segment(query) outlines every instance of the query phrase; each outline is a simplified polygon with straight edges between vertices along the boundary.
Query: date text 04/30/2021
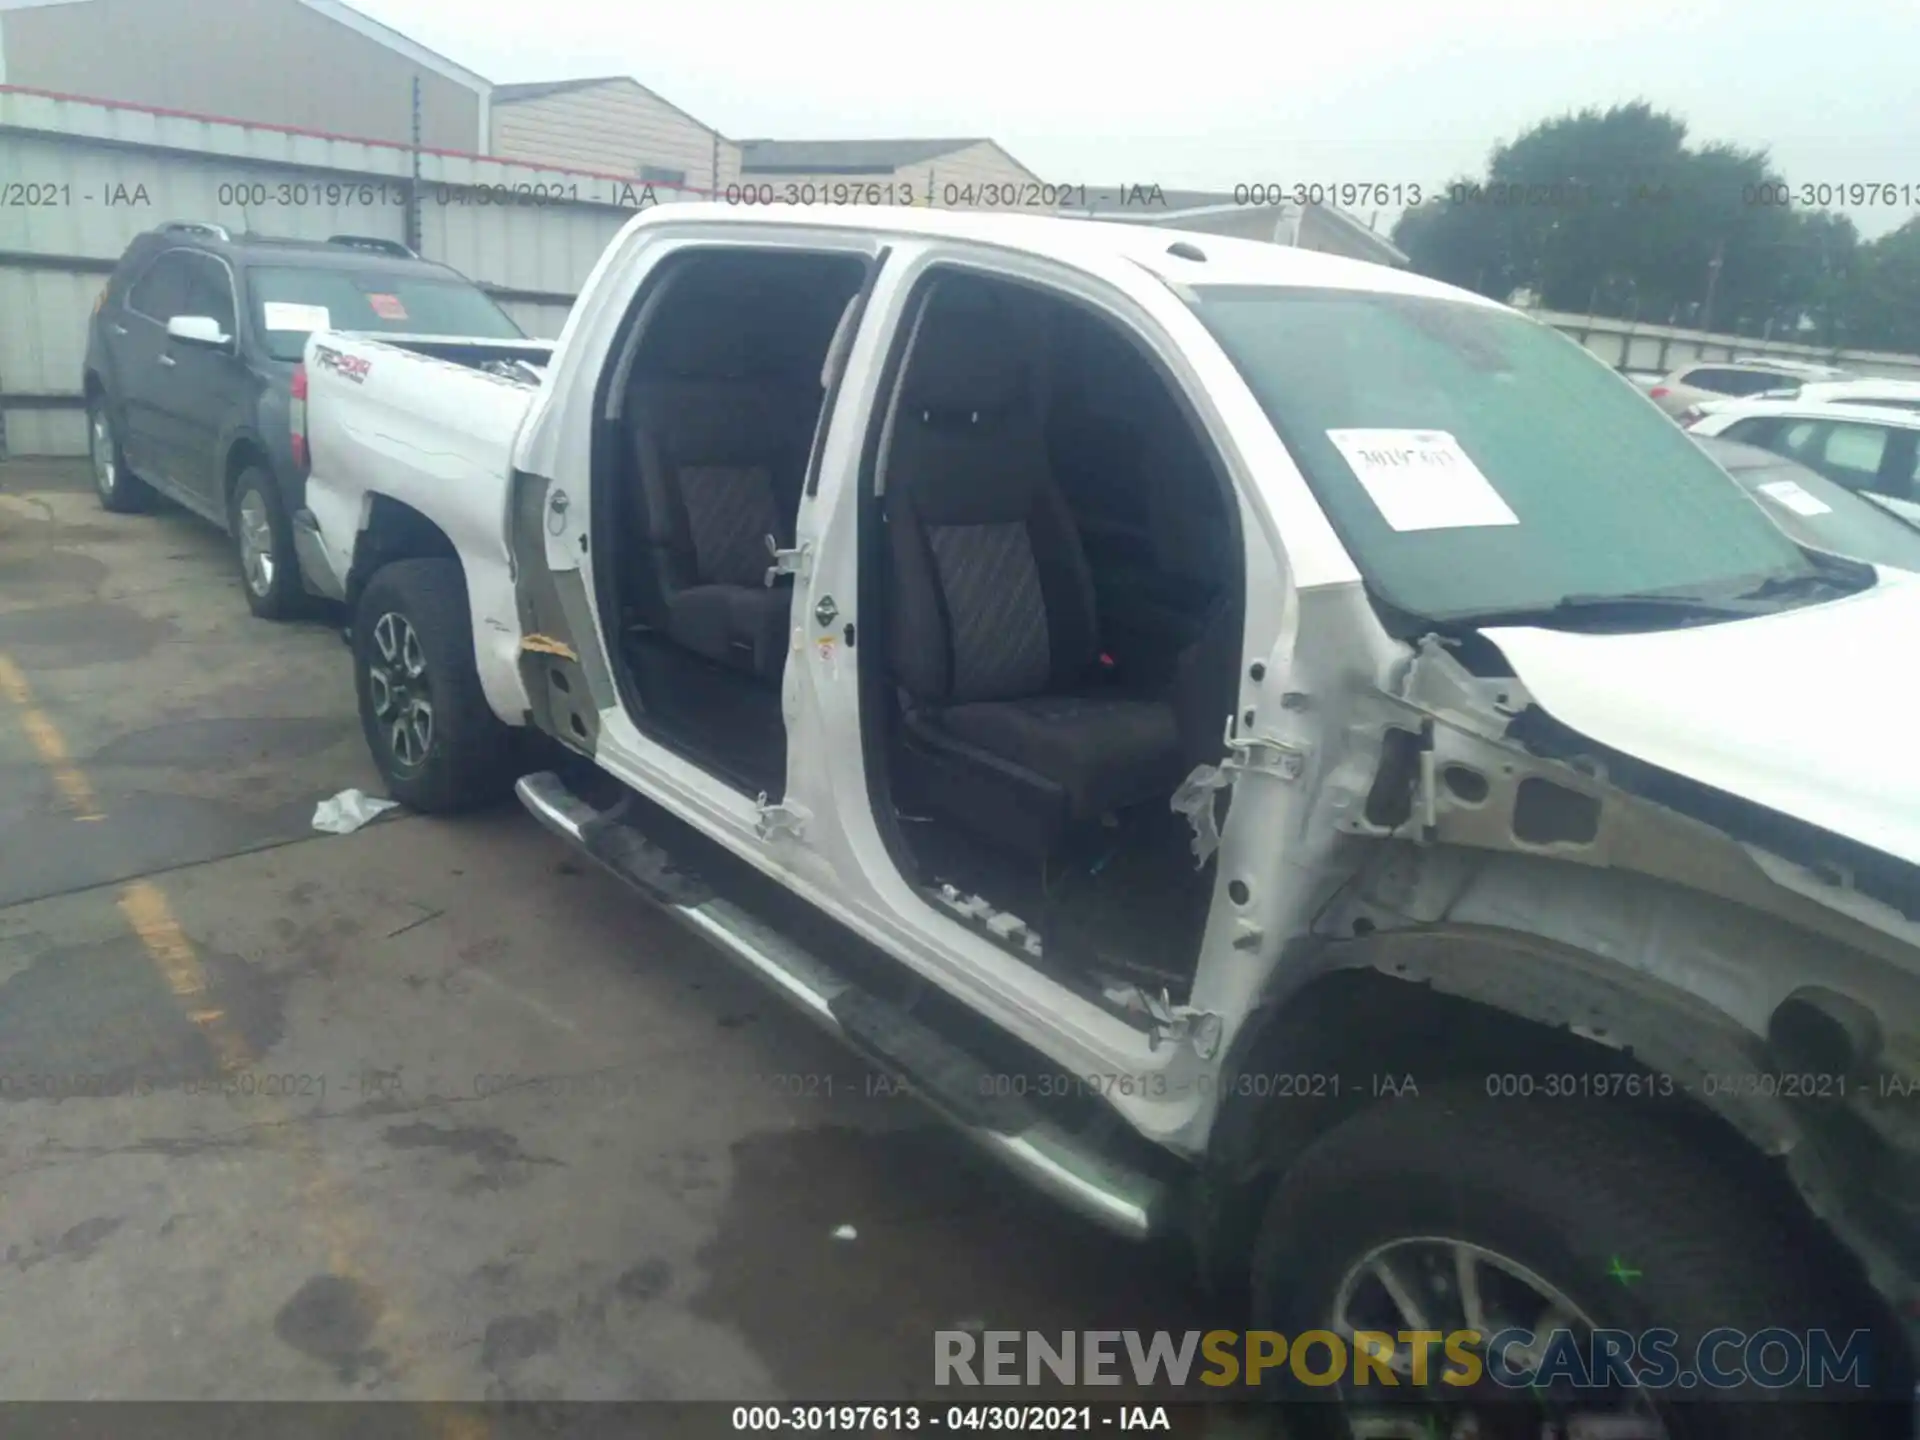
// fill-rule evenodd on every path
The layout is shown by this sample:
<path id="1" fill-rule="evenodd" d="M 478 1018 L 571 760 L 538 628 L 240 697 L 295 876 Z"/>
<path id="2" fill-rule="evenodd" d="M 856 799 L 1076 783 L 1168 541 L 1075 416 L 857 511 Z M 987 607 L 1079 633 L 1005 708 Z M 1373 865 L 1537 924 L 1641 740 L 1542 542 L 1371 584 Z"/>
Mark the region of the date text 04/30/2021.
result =
<path id="1" fill-rule="evenodd" d="M 745 1405 L 732 1407 L 729 1429 L 741 1433 L 820 1433 L 889 1434 L 919 1432 L 1019 1431 L 1028 1433 L 1177 1432 L 1176 1417 L 1189 1410 L 1199 1412 L 1219 1407 L 1124 1404 L 947 1404 L 929 1401 L 868 1405 Z"/>

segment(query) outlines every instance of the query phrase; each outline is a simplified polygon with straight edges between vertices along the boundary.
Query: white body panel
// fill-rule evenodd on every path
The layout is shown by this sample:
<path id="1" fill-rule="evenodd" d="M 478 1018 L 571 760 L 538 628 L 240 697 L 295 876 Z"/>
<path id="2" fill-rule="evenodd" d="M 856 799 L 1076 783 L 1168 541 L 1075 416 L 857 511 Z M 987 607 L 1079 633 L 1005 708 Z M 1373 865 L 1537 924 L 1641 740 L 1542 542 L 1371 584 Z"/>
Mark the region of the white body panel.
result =
<path id="1" fill-rule="evenodd" d="M 436 522 L 462 556 L 475 632 L 477 670 L 489 703 L 503 722 L 523 725 L 528 703 L 517 665 L 521 636 L 507 544 L 506 522 L 512 441 L 536 391 L 530 387 L 378 341 L 323 332 L 310 337 L 305 357 L 308 380 L 307 433 L 312 465 L 306 488 L 307 507 L 316 520 L 327 562 L 343 588 L 376 494 L 402 502 Z M 545 352 L 545 346 L 500 345 L 500 359 Z M 326 350 L 345 358 L 329 364 L 315 357 Z"/>
<path id="2" fill-rule="evenodd" d="M 1642 634 L 1580 634 L 1529 628 L 1488 630 L 1534 699 L 1555 718 L 1612 748 L 1914 863 L 1920 863 L 1920 768 L 1894 760 L 1910 745 L 1915 715 L 1920 714 L 1920 675 L 1907 665 L 1869 660 L 1905 654 L 1920 631 L 1920 577 L 1882 569 L 1879 585 L 1848 598 L 1735 622 Z"/>
<path id="3" fill-rule="evenodd" d="M 546 484 L 545 564 L 596 594 L 588 545 L 597 397 L 636 296 L 663 259 L 691 245 L 791 247 L 887 256 L 854 337 L 821 454 L 817 492 L 801 503 L 796 533 L 813 558 L 796 582 L 782 701 L 788 741 L 786 803 L 803 832 L 758 834 L 756 800 L 642 733 L 616 696 L 602 704 L 594 756 L 602 769 L 706 834 L 1074 1076 L 1129 1077 L 1107 1099 L 1143 1135 L 1186 1154 L 1204 1149 L 1215 1106 L 1210 1064 L 1187 1045 L 1150 1046 L 1146 1033 L 960 924 L 901 876 L 875 822 L 861 748 L 856 658 L 834 637 L 846 624 L 879 625 L 883 616 L 860 616 L 855 533 L 860 457 L 913 284 L 929 265 L 953 263 L 1052 287 L 1108 313 L 1158 356 L 1199 418 L 1234 483 L 1244 546 L 1246 612 L 1236 713 L 1256 712 L 1262 740 L 1302 753 L 1299 717 L 1268 701 L 1295 688 L 1302 596 L 1323 601 L 1362 583 L 1358 570 L 1251 390 L 1175 288 L 1202 275 L 1209 283 L 1339 288 L 1489 302 L 1408 273 L 1286 247 L 1090 222 L 860 208 L 826 210 L 683 205 L 645 212 L 624 228 L 593 268 L 559 338 L 544 384 L 534 392 L 355 341 L 340 347 L 374 364 L 360 386 L 314 368 L 308 418 L 317 464 L 312 506 L 344 571 L 370 490 L 416 505 L 452 536 L 467 564 L 482 678 L 497 712 L 517 722 L 526 703 L 514 664 L 520 638 L 509 562 L 507 487 L 516 470 Z M 1861 696 L 1861 675 L 1834 673 L 1867 637 L 1883 647 L 1920 627 L 1920 586 L 1777 617 L 1664 635 L 1603 637 L 1514 630 L 1496 635 L 1545 709 L 1610 745 L 1906 856 L 1920 859 L 1920 789 L 1866 767 L 1902 749 L 1895 728 L 1913 708 L 1894 680 L 1873 715 L 1851 714 L 1829 695 Z M 1223 1020 L 1225 1043 L 1256 1008 L 1287 936 L 1310 904 L 1313 878 L 1290 863 L 1307 787 L 1273 770 L 1237 777 L 1216 873 L 1259 880 L 1252 903 L 1232 906 L 1218 886 L 1190 999 Z M 612 653 L 598 613 L 574 644 Z M 830 594 L 838 610 L 831 632 L 815 633 L 814 606 Z M 1173 253 L 1175 242 L 1202 247 L 1204 262 Z M 1776 701 L 1789 686 L 1802 697 L 1800 710 Z M 1235 948 L 1249 934 L 1263 949 Z"/>
<path id="4" fill-rule="evenodd" d="M 1701 407 L 1704 415 L 1687 427 L 1689 432 L 1709 436 L 1722 434 L 1739 420 L 1750 417 L 1777 417 L 1813 420 L 1861 420 L 1898 428 L 1920 430 L 1920 411 L 1888 407 L 1879 407 L 1863 402 L 1846 402 L 1796 398 L 1790 399 L 1724 401 Z"/>

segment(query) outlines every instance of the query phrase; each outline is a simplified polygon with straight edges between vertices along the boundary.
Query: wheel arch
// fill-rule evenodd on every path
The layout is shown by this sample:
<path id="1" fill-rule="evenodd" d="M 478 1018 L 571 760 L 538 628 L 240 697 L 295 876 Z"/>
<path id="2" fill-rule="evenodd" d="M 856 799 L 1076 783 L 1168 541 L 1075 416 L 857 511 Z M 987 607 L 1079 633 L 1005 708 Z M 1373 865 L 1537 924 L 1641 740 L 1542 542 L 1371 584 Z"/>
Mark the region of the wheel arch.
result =
<path id="1" fill-rule="evenodd" d="M 463 585 L 469 584 L 465 566 L 457 547 L 441 526 L 410 504 L 375 491 L 366 497 L 366 516 L 358 534 L 345 587 L 345 602 L 350 614 L 373 575 L 388 564 L 411 559 L 449 559 L 460 569 Z"/>
<path id="2" fill-rule="evenodd" d="M 1318 955 L 1318 977 L 1242 1026 L 1223 1067 L 1223 1101 L 1211 1131 L 1192 1219 L 1195 1245 L 1209 1285 L 1229 1295 L 1243 1292 L 1245 1256 L 1274 1183 L 1315 1140 L 1367 1106 L 1388 1102 L 1410 1076 L 1417 1087 L 1511 1075 L 1600 1075 L 1633 1077 L 1662 1096 L 1656 1120 L 1749 1182 L 1753 1191 L 1795 1219 L 1857 1285 L 1861 1300 L 1894 1321 L 1912 1304 L 1914 1290 L 1900 1262 L 1862 1215 L 1873 1162 L 1864 1136 L 1845 1114 L 1824 1117 L 1777 1096 L 1744 1094 L 1706 1078 L 1761 1072 L 1770 1064 L 1760 1038 L 1705 1010 L 1700 1002 L 1644 976 L 1624 977 L 1598 958 L 1531 935 L 1446 926 L 1331 942 Z M 1260 1098 L 1239 1077 L 1340 1076 L 1338 1096 L 1314 1100 Z M 1389 1079 L 1385 1094 L 1375 1094 L 1375 1076 Z"/>
<path id="3" fill-rule="evenodd" d="M 241 474 L 248 468 L 257 467 L 272 475 L 271 459 L 264 442 L 254 435 L 244 432 L 233 437 L 227 444 L 221 470 L 221 487 L 222 513 L 230 515 L 233 507 L 234 495 Z"/>

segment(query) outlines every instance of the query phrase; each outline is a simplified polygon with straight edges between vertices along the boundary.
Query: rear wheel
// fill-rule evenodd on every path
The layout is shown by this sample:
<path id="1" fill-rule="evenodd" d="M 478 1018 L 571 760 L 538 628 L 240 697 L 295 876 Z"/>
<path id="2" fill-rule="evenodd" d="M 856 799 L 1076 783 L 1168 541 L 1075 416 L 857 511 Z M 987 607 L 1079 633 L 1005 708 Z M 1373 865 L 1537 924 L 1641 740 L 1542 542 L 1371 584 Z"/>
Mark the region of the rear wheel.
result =
<path id="1" fill-rule="evenodd" d="M 1618 1104 L 1488 1099 L 1479 1093 L 1445 1093 L 1390 1102 L 1348 1120 L 1315 1144 L 1280 1182 L 1265 1218 L 1252 1269 L 1254 1325 L 1289 1336 L 1327 1330 L 1352 1348 L 1356 1334 L 1393 1336 L 1390 1385 L 1375 1368 L 1366 1384 L 1308 1389 L 1299 1381 L 1327 1374 L 1328 1351 L 1315 1347 L 1285 1383 L 1300 1395 L 1346 1402 L 1301 1406 L 1304 1433 L 1326 1435 L 1600 1436 L 1631 1440 L 1838 1440 L 1891 1434 L 1893 1404 L 1871 1404 L 1857 1384 L 1830 1381 L 1824 1391 L 1727 1384 L 1743 1360 L 1751 1374 L 1757 1360 L 1744 1344 L 1697 1348 L 1716 1329 L 1795 1335 L 1757 1362 L 1774 1367 L 1820 1330 L 1842 1351 L 1865 1320 L 1821 1266 L 1804 1228 L 1680 1139 Z M 1645 1385 L 1609 1384 L 1606 1331 L 1632 1338 L 1620 1365 L 1640 1376 L 1652 1331 L 1671 1331 L 1672 1375 Z M 1482 1342 L 1430 1346 L 1424 1386 L 1413 1371 L 1408 1331 L 1479 1331 Z M 1901 1365 L 1891 1336 L 1874 1337 L 1860 1372 L 1883 1384 Z"/>
<path id="2" fill-rule="evenodd" d="M 456 561 L 437 559 L 396 561 L 375 573 L 358 600 L 352 626 L 356 684 L 363 731 L 392 797 L 415 810 L 447 814 L 500 799 L 511 782 L 511 731 L 491 711 L 477 674 L 464 576 Z"/>
<path id="3" fill-rule="evenodd" d="M 97 393 L 88 398 L 89 451 L 96 494 L 103 508 L 112 513 L 137 513 L 149 508 L 153 498 L 153 490 L 128 470 L 109 406 L 104 396 Z"/>
<path id="4" fill-rule="evenodd" d="M 254 616 L 276 620 L 290 618 L 302 612 L 305 600 L 288 515 L 272 476 L 262 468 L 249 465 L 236 480 L 230 506 L 230 525 L 247 603 Z"/>

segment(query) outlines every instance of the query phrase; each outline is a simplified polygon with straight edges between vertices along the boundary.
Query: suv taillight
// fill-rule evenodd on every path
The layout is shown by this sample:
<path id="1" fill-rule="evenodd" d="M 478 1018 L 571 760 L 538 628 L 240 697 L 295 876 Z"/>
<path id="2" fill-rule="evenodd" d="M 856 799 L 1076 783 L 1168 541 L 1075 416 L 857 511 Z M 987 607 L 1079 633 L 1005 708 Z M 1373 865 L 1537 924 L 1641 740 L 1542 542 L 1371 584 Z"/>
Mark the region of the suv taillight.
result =
<path id="1" fill-rule="evenodd" d="M 290 383 L 289 408 L 290 446 L 294 463 L 304 470 L 310 463 L 306 432 L 306 407 L 308 392 L 308 381 L 305 367 L 303 363 L 297 365 Z"/>
<path id="2" fill-rule="evenodd" d="M 1659 385 L 1654 387 L 1648 391 L 1650 398 L 1661 399 L 1671 393 L 1669 387 L 1663 385 Z"/>

